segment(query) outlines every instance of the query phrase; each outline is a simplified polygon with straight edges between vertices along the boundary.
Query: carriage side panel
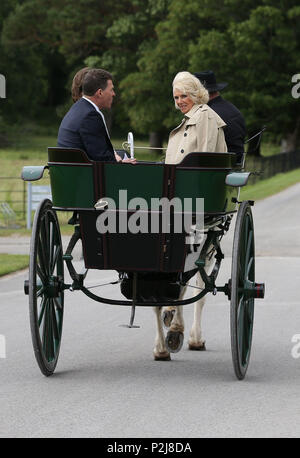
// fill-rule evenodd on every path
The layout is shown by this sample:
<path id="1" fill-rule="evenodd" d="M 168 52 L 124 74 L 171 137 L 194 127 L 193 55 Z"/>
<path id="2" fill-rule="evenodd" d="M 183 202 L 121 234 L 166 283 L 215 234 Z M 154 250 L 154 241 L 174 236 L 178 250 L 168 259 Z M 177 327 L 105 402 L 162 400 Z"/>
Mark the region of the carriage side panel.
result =
<path id="1" fill-rule="evenodd" d="M 147 207 L 146 209 L 150 209 L 151 205 L 151 199 L 156 198 L 160 199 L 163 195 L 164 169 L 163 164 L 146 165 L 142 164 L 131 165 L 129 164 L 111 164 L 107 163 L 103 166 L 105 167 L 105 188 L 104 192 L 106 197 L 113 199 L 116 203 L 116 208 L 121 210 L 136 209 L 133 199 L 139 197 L 145 200 Z M 119 190 L 126 190 L 126 199 L 119 200 Z M 133 205 L 127 207 L 127 203 L 130 203 L 131 200 Z"/>
<path id="2" fill-rule="evenodd" d="M 204 211 L 206 215 L 227 212 L 235 211 L 235 205 L 232 201 L 232 197 L 237 197 L 237 189 L 225 185 L 225 181 L 228 171 L 220 169 L 212 170 L 190 170 L 178 169 L 176 173 L 176 180 L 174 194 L 183 200 L 185 198 L 192 198 L 192 211 L 196 212 L 196 198 L 204 198 Z"/>
<path id="3" fill-rule="evenodd" d="M 92 165 L 87 165 L 53 164 L 49 163 L 49 169 L 53 203 L 54 207 L 70 209 L 85 208 L 92 208 L 94 204 L 93 170 Z"/>

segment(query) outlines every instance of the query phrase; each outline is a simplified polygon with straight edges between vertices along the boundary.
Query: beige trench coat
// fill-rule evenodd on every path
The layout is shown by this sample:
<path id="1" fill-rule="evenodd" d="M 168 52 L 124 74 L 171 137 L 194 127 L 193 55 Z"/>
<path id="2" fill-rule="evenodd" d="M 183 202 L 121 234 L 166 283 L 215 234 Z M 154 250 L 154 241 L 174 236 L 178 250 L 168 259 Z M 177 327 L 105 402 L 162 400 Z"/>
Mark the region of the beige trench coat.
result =
<path id="1" fill-rule="evenodd" d="M 170 164 L 179 163 L 189 152 L 227 152 L 227 148 L 224 135 L 223 128 L 226 124 L 221 117 L 206 104 L 200 105 L 195 104 L 189 112 L 185 116 L 180 125 L 171 131 L 168 144 L 165 163 Z"/>

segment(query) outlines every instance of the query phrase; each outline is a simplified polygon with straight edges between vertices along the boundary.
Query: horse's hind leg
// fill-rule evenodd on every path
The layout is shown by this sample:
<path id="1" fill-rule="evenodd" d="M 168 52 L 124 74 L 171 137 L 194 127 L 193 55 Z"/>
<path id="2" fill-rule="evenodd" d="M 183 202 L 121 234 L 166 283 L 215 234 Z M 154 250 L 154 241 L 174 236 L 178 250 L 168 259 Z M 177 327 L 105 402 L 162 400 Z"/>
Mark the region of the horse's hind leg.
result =
<path id="1" fill-rule="evenodd" d="M 166 346 L 169 351 L 173 353 L 177 352 L 182 348 L 184 337 L 184 329 L 183 310 L 183 306 L 176 306 L 175 309 L 176 311 L 171 323 L 171 325 L 166 337 Z"/>
<path id="2" fill-rule="evenodd" d="M 155 341 L 154 354 L 154 359 L 156 360 L 160 360 L 167 361 L 171 359 L 170 354 L 166 346 L 165 341 L 164 333 L 162 324 L 162 320 L 161 313 L 162 307 L 156 306 L 158 307 L 154 307 L 154 310 L 156 315 L 157 329 L 157 333 Z"/>
<path id="3" fill-rule="evenodd" d="M 176 307 L 174 306 L 170 306 L 168 307 L 164 307 L 163 312 L 162 318 L 164 326 L 167 329 L 169 329 L 171 325 L 173 318 L 176 312 Z"/>
<path id="4" fill-rule="evenodd" d="M 194 321 L 190 332 L 189 345 L 189 349 L 192 350 L 196 350 L 201 351 L 206 350 L 205 344 L 205 340 L 202 338 L 201 321 L 202 311 L 205 301 L 205 297 L 201 298 L 203 299 L 198 300 L 194 306 Z"/>

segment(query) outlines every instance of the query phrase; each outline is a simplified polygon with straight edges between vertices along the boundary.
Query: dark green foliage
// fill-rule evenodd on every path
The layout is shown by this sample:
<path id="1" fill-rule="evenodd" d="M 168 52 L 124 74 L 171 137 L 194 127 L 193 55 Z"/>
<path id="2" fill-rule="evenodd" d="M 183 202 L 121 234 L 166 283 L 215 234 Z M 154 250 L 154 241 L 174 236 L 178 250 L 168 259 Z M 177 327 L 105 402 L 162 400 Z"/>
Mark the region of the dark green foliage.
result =
<path id="1" fill-rule="evenodd" d="M 171 84 L 176 73 L 181 70 L 198 71 L 210 69 L 214 70 L 219 81 L 227 81 L 229 85 L 222 95 L 237 105 L 245 116 L 249 133 L 266 124 L 270 136 L 278 141 L 285 139 L 289 148 L 294 148 L 299 142 L 300 129 L 299 100 L 291 96 L 293 75 L 300 73 L 300 8 L 298 0 L 174 0 L 121 0 L 114 2 L 105 0 L 0 0 L 0 72 L 7 78 L 7 98 L 0 100 L 0 114 L 5 121 L 11 123 L 24 118 L 53 120 L 55 113 L 63 114 L 70 103 L 70 85 L 74 73 L 83 66 L 99 66 L 111 71 L 114 77 L 117 95 L 113 111 L 114 127 L 121 127 L 144 135 L 155 131 L 162 139 L 178 121 L 180 114 L 174 109 Z"/>

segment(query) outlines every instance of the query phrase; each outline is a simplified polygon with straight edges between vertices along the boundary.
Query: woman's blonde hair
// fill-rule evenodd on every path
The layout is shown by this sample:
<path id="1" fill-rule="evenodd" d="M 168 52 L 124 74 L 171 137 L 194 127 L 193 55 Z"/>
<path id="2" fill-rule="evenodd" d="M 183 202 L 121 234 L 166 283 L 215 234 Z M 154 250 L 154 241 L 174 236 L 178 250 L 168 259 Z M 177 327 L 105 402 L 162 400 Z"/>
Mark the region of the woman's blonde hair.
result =
<path id="1" fill-rule="evenodd" d="M 209 101 L 209 96 L 208 92 L 197 77 L 186 71 L 183 71 L 178 73 L 175 77 L 173 81 L 173 91 L 177 90 L 185 94 L 196 104 L 205 104 Z M 175 106 L 178 110 L 178 107 L 175 100 Z"/>

